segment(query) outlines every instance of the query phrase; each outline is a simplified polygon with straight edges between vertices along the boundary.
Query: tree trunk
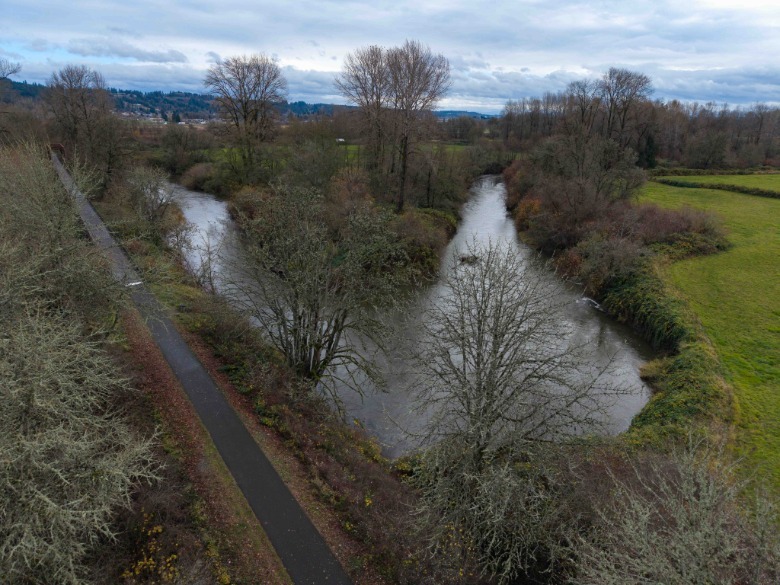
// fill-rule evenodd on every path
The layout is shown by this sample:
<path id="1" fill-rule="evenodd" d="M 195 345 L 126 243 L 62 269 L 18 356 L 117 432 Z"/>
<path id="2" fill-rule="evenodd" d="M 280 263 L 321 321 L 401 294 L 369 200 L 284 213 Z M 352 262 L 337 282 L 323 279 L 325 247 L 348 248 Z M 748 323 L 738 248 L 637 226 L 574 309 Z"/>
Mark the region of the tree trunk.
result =
<path id="1" fill-rule="evenodd" d="M 396 213 L 398 214 L 402 213 L 405 201 L 405 193 L 407 169 L 408 164 L 409 146 L 409 139 L 407 134 L 402 138 L 401 157 L 400 164 L 401 166 L 400 173 L 398 199 L 397 198 Z"/>

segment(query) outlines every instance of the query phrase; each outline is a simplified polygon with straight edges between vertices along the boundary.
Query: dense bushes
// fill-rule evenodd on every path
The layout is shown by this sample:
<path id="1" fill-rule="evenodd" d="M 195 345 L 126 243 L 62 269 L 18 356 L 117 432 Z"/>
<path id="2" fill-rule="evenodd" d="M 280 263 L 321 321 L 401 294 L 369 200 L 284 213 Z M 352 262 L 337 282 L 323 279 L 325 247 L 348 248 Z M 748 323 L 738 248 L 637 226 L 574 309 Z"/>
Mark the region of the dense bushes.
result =
<path id="1" fill-rule="evenodd" d="M 128 506 L 138 483 L 155 479 L 156 464 L 149 440 L 140 437 L 120 406 L 132 392 L 118 365 L 98 342 L 118 307 L 119 292 L 100 256 L 84 237 L 71 199 L 60 183 L 44 149 L 28 145 L 0 151 L 0 365 L 0 450 L 3 454 L 0 478 L 0 572 L 7 583 L 81 583 L 88 570 L 85 559 L 97 546 L 115 537 L 114 517 L 119 507 Z"/>
<path id="2" fill-rule="evenodd" d="M 693 420 L 731 420 L 733 407 L 728 387 L 721 378 L 719 361 L 702 334 L 700 327 L 683 302 L 671 293 L 656 273 L 655 263 L 658 258 L 675 259 L 716 252 L 729 247 L 723 228 L 712 214 L 688 208 L 669 210 L 650 205 L 637 205 L 630 200 L 631 190 L 621 194 L 620 190 L 634 183 L 634 179 L 620 181 L 620 173 L 613 176 L 616 186 L 606 190 L 600 198 L 593 195 L 599 190 L 589 184 L 603 184 L 604 172 L 595 164 L 576 181 L 572 181 L 564 163 L 555 162 L 557 147 L 548 145 L 524 161 L 516 161 L 504 174 L 509 192 L 508 202 L 517 224 L 535 244 L 554 256 L 556 265 L 562 274 L 580 283 L 588 293 L 599 298 L 607 311 L 636 328 L 653 346 L 671 354 L 650 364 L 643 373 L 658 391 L 645 409 L 634 419 L 631 432 L 636 440 L 655 442 L 661 437 L 682 437 Z"/>
<path id="3" fill-rule="evenodd" d="M 667 585 L 688 585 L 693 583 L 770 585 L 780 578 L 780 552 L 777 527 L 777 511 L 772 501 L 758 496 L 752 503 L 743 500 L 745 484 L 736 479 L 735 469 L 724 462 L 726 454 L 689 438 L 689 447 L 674 451 L 671 456 L 644 454 L 624 462 L 622 468 L 609 468 L 609 481 L 613 497 L 596 504 L 597 521 L 591 537 L 582 539 L 576 549 L 578 573 L 573 582 L 582 585 L 637 585 L 645 583 L 663 583 Z"/>
<path id="4" fill-rule="evenodd" d="M 646 258 L 654 252 L 662 251 L 676 258 L 710 253 L 727 248 L 725 235 L 716 218 L 708 213 L 687 208 L 680 210 L 666 210 L 650 205 L 636 205 L 629 200 L 638 183 L 635 171 L 614 162 L 611 148 L 595 145 L 606 153 L 599 163 L 589 162 L 590 169 L 576 175 L 557 159 L 568 156 L 569 150 L 554 145 L 545 147 L 528 159 L 515 161 L 504 173 L 508 192 L 507 205 L 513 212 L 518 228 L 524 231 L 534 244 L 547 253 L 555 255 L 558 267 L 565 275 L 581 283 L 590 294 L 603 296 L 610 281 L 626 278 L 643 264 Z M 595 155 L 587 155 L 583 160 L 596 160 Z M 624 162 L 625 154 L 617 159 Z"/>

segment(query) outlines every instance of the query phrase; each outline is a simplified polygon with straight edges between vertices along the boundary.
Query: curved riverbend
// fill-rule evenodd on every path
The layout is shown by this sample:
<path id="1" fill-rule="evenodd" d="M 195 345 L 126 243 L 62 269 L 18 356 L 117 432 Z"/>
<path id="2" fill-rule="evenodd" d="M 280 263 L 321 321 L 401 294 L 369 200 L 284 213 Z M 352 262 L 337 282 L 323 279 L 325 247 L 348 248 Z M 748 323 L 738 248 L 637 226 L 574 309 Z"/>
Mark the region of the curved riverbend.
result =
<path id="1" fill-rule="evenodd" d="M 652 350 L 641 338 L 603 313 L 596 302 L 581 296 L 575 287 L 567 287 L 561 291 L 562 298 L 554 299 L 555 304 L 564 307 L 560 314 L 561 323 L 571 342 L 586 346 L 586 358 L 592 366 L 599 367 L 612 361 L 605 382 L 630 388 L 629 392 L 605 405 L 605 425 L 609 432 L 617 433 L 627 429 L 633 417 L 644 406 L 650 395 L 650 390 L 638 376 L 641 363 L 652 357 Z M 340 391 L 348 416 L 361 422 L 369 433 L 379 440 L 388 456 L 400 455 L 415 447 L 404 430 L 418 428 L 424 423 L 419 414 L 411 411 L 409 391 L 411 376 L 404 357 L 408 352 L 409 343 L 414 343 L 415 324 L 427 303 L 435 302 L 442 293 L 442 283 L 437 283 L 422 290 L 402 321 L 399 335 L 388 354 L 382 360 L 387 380 L 386 392 L 367 392 L 362 399 L 346 387 Z M 506 192 L 503 183 L 493 176 L 479 178 L 472 188 L 471 198 L 462 211 L 463 218 L 456 234 L 445 251 L 442 262 L 442 270 L 446 270 L 452 260 L 467 253 L 469 245 L 491 242 L 514 247 L 521 256 L 530 260 L 536 253 L 518 240 L 515 228 L 505 209 Z M 217 260 L 214 267 L 217 280 L 226 263 L 241 253 L 235 227 L 229 217 L 226 204 L 207 194 L 193 192 L 177 186 L 176 197 L 188 222 L 193 226 L 193 247 L 187 254 L 188 261 L 195 270 L 200 267 L 206 254 L 206 241 L 212 247 L 219 244 L 221 260 Z M 550 272 L 545 278 L 558 278 Z"/>

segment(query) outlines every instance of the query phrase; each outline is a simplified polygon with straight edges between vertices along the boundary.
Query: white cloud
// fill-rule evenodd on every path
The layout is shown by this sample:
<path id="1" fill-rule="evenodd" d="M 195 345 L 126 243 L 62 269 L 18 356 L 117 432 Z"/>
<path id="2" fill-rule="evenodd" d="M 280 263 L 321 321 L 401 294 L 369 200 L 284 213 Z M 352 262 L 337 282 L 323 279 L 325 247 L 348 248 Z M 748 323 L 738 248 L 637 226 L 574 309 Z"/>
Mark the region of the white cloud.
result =
<path id="1" fill-rule="evenodd" d="M 71 53 L 87 57 L 109 57 L 128 58 L 143 62 L 162 63 L 185 63 L 189 60 L 183 53 L 177 50 L 152 51 L 140 48 L 119 39 L 103 38 L 83 38 L 71 40 L 67 46 L 67 50 Z"/>
<path id="2" fill-rule="evenodd" d="M 0 23 L 0 52 L 23 62 L 23 74 L 31 81 L 43 81 L 61 64 L 75 61 L 100 69 L 114 87 L 127 82 L 140 89 L 184 89 L 198 91 L 207 67 L 223 56 L 261 52 L 276 56 L 289 77 L 291 98 L 318 101 L 335 101 L 332 79 L 346 53 L 368 44 L 396 45 L 408 38 L 420 40 L 451 59 L 454 83 L 448 103 L 480 104 L 494 109 L 496 101 L 563 89 L 570 80 L 599 74 L 614 65 L 642 71 L 653 77 L 658 97 L 743 102 L 777 99 L 777 84 L 763 72 L 771 71 L 780 48 L 775 1 L 694 0 L 693 4 L 670 0 L 652 2 L 605 0 L 561 0 L 554 4 L 541 0 L 494 1 L 454 0 L 377 0 L 371 3 L 355 0 L 300 0 L 292 4 L 266 0 L 178 0 L 160 5 L 152 0 L 90 2 L 71 0 L 67 10 L 47 9 L 52 0 L 5 0 L 4 22 Z"/>

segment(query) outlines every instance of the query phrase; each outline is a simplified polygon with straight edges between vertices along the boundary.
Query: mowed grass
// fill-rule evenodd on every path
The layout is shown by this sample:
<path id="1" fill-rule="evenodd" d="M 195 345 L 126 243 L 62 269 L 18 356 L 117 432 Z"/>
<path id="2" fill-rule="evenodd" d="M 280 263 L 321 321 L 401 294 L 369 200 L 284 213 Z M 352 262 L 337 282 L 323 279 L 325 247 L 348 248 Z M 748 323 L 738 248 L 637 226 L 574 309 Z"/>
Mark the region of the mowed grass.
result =
<path id="1" fill-rule="evenodd" d="M 709 184 L 734 185 L 740 187 L 754 188 L 772 191 L 780 192 L 780 173 L 775 174 L 730 175 L 675 176 L 661 177 L 658 179 L 668 179 L 676 181 L 698 184 Z"/>
<path id="2" fill-rule="evenodd" d="M 686 298 L 700 319 L 724 366 L 727 380 L 733 385 L 738 408 L 737 445 L 739 454 L 749 462 L 761 467 L 761 475 L 767 475 L 776 489 L 780 491 L 780 200 L 709 189 L 678 188 L 649 182 L 642 191 L 641 200 L 672 208 L 686 205 L 715 212 L 721 217 L 734 247 L 723 253 L 676 262 L 663 269 L 664 278 Z M 767 175 L 734 178 L 762 180 L 761 189 L 775 184 L 780 191 L 780 176 Z M 723 175 L 711 178 L 723 182 Z"/>

